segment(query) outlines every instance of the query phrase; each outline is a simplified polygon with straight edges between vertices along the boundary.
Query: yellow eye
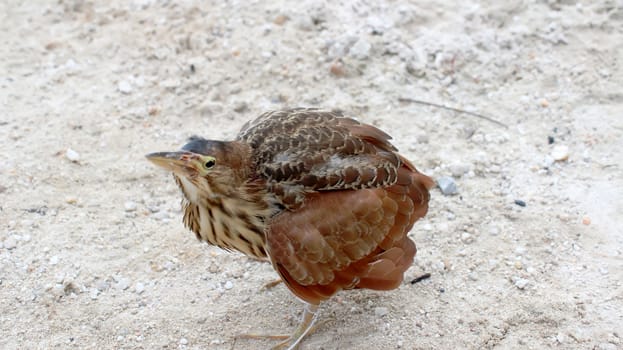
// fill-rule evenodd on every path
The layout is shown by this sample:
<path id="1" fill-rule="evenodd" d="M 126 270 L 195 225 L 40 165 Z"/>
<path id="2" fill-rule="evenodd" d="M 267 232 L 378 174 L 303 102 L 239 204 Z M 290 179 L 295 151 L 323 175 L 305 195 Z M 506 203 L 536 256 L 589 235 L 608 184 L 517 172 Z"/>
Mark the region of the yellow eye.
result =
<path id="1" fill-rule="evenodd" d="M 204 162 L 203 165 L 205 169 L 209 169 L 215 166 L 216 163 L 214 158 L 212 157 L 207 157 Z"/>

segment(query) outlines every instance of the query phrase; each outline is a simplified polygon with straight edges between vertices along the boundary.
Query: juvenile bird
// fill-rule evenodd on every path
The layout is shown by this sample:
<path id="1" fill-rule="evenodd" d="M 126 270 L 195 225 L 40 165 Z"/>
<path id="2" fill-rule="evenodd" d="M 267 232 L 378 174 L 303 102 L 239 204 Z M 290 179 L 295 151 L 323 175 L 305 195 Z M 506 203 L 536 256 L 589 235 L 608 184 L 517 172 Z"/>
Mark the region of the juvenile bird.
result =
<path id="1" fill-rule="evenodd" d="M 236 250 L 252 257 L 269 260 L 287 287 L 306 304 L 301 322 L 292 335 L 274 349 L 294 349 L 310 330 L 316 319 L 319 304 L 342 290 L 361 288 L 377 290 L 389 290 L 397 288 L 403 280 L 404 273 L 412 264 L 416 251 L 415 244 L 407 235 L 416 221 L 426 214 L 433 180 L 416 170 L 414 165 L 398 153 L 390 141 L 391 137 L 376 127 L 361 123 L 338 112 L 307 108 L 296 108 L 265 113 L 244 125 L 234 141 L 216 141 L 193 136 L 180 151 L 147 154 L 147 158 L 157 165 L 171 171 L 183 194 L 184 223 L 199 239 L 227 250 Z"/>

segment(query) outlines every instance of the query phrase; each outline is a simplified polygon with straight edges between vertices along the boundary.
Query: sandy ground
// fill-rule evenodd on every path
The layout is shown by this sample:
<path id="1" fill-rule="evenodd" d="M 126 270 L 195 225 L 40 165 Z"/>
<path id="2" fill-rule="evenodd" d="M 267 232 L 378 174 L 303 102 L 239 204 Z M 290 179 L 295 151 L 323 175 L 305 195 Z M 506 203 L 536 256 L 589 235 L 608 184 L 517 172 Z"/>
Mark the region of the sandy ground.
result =
<path id="1" fill-rule="evenodd" d="M 544 349 L 623 349 L 623 84 L 623 3 L 619 1 L 458 1 L 441 5 L 436 1 L 342 2 L 319 5 L 312 1 L 111 1 L 4 1 L 0 5 L 0 349 L 266 349 L 274 342 L 233 339 L 237 333 L 289 333 L 297 323 L 302 308 L 282 284 L 268 291 L 259 288 L 276 277 L 270 266 L 199 243 L 181 224 L 180 196 L 170 176 L 152 166 L 143 157 L 147 152 L 178 149 L 192 133 L 211 138 L 232 138 L 245 121 L 267 110 L 293 106 L 335 107 L 391 133 L 401 151 L 431 177 L 454 176 L 459 193 L 449 197 L 434 188 L 429 215 L 410 233 L 420 249 L 403 285 L 393 292 L 347 291 L 322 305 L 320 328 L 302 344 L 301 349 Z M 405 101 L 407 97 L 486 114 L 504 126 L 477 117 Z M 428 271 L 432 278 L 412 285 L 409 281 Z"/>

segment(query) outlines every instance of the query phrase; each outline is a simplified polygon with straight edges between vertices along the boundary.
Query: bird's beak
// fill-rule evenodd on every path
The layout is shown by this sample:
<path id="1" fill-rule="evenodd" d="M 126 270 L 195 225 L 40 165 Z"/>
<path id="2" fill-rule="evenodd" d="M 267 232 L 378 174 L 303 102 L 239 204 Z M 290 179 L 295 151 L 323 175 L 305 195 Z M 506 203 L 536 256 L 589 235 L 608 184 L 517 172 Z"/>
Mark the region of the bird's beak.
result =
<path id="1" fill-rule="evenodd" d="M 191 152 L 157 152 L 145 155 L 147 159 L 156 165 L 165 169 L 181 175 L 188 175 L 192 172 L 196 171 L 195 162 L 200 156 Z"/>

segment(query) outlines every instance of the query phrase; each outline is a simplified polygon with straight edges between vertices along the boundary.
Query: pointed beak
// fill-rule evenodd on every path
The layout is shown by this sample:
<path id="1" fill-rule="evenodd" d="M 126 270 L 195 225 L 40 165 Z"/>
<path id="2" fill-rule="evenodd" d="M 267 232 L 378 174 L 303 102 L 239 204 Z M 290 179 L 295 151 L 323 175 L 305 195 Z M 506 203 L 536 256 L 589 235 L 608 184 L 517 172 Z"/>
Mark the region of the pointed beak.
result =
<path id="1" fill-rule="evenodd" d="M 196 169 L 194 160 L 198 159 L 198 155 L 191 152 L 157 152 L 145 155 L 147 159 L 156 165 L 164 169 L 171 171 L 180 175 L 189 175 L 193 172 L 196 172 Z"/>

